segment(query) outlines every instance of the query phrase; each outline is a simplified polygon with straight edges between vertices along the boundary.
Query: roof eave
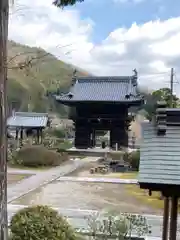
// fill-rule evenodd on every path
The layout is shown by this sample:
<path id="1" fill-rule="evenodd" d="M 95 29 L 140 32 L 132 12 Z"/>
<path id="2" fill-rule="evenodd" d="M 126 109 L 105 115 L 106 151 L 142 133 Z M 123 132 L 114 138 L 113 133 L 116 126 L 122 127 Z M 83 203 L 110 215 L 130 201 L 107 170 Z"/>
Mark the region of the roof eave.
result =
<path id="1" fill-rule="evenodd" d="M 102 100 L 104 101 L 100 100 L 80 100 L 66 99 L 66 100 L 64 99 L 56 98 L 56 101 L 60 103 L 65 105 L 69 105 L 83 103 L 99 103 L 104 104 L 102 103 L 117 104 L 125 104 L 129 105 L 127 104 L 134 105 L 140 105 L 144 104 L 144 100 L 142 99 L 133 100 L 123 101 L 116 101 Z"/>
<path id="2" fill-rule="evenodd" d="M 19 125 L 11 124 L 7 124 L 7 127 L 11 127 L 20 128 L 46 128 L 47 127 L 47 123 L 46 125 L 37 126 L 33 126 L 29 125 L 30 126 L 26 125 Z"/>

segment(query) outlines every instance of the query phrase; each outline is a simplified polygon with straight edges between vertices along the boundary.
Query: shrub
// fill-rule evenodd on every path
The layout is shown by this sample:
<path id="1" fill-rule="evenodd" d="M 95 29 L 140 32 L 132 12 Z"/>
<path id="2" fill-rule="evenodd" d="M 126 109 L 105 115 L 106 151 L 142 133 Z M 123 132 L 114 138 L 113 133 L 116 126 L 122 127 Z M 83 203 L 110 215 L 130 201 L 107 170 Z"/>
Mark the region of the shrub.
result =
<path id="1" fill-rule="evenodd" d="M 16 155 L 13 161 L 13 164 L 18 165 L 20 165 L 30 167 L 49 166 L 57 166 L 61 164 L 63 162 L 68 159 L 68 154 L 64 153 L 58 153 L 54 151 L 48 149 L 42 146 L 25 146 L 16 152 Z"/>
<path id="2" fill-rule="evenodd" d="M 138 150 L 133 152 L 132 152 L 129 157 L 129 160 L 131 165 L 133 169 L 139 170 L 140 155 L 140 151 Z"/>
<path id="3" fill-rule="evenodd" d="M 48 130 L 48 135 L 53 136 L 59 138 L 65 138 L 66 134 L 65 131 L 67 130 L 57 128 L 53 128 Z"/>
<path id="4" fill-rule="evenodd" d="M 43 141 L 43 146 L 46 148 L 51 149 L 56 147 L 56 141 L 57 143 L 56 139 L 50 138 L 45 138 Z"/>
<path id="5" fill-rule="evenodd" d="M 55 128 L 57 129 L 53 129 L 52 135 L 53 133 L 53 137 L 54 136 L 58 138 L 65 138 L 66 134 L 65 135 L 65 130 L 59 129 Z"/>
<path id="6" fill-rule="evenodd" d="M 34 207 L 29 207 L 22 209 L 19 211 L 12 217 L 10 225 L 11 235 L 11 240 L 47 240 L 75 240 L 78 238 L 77 237 L 73 228 L 68 224 L 67 220 L 60 215 L 59 215 L 57 211 L 54 210 L 47 206 L 32 206 Z"/>
<path id="7" fill-rule="evenodd" d="M 146 218 L 140 215 L 124 213 L 117 214 L 113 212 L 104 212 L 106 213 L 101 213 L 95 214 L 89 217 L 87 220 L 89 234 L 90 236 L 94 236 L 94 239 L 123 239 L 132 237 L 133 234 L 138 236 L 139 237 L 144 236 L 147 234 L 151 233 L 151 226 L 148 225 Z"/>
<path id="8" fill-rule="evenodd" d="M 70 148 L 74 145 L 69 141 L 65 141 L 61 143 L 58 145 L 58 147 L 60 150 L 60 151 L 64 149 L 65 150 Z"/>

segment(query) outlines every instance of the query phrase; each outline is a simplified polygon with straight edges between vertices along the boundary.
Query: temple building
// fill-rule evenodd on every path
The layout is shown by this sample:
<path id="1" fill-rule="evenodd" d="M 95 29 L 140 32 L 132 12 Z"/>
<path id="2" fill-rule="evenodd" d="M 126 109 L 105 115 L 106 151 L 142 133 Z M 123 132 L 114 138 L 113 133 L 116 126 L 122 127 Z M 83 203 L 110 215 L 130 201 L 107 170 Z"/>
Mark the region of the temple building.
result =
<path id="1" fill-rule="evenodd" d="M 128 130 L 131 120 L 129 116 L 129 107 L 138 107 L 143 104 L 144 101 L 142 96 L 138 92 L 137 73 L 135 69 L 133 76 L 119 76 L 111 77 L 113 76 L 97 77 L 78 77 L 74 76 L 72 80 L 72 85 L 70 88 L 68 93 L 56 96 L 56 101 L 70 107 L 69 118 L 73 120 L 75 128 L 75 148 L 82 149 L 93 148 L 96 144 L 96 137 L 97 131 L 109 131 L 110 135 L 109 146 L 110 148 L 119 150 L 123 147 L 128 147 Z"/>
<path id="2" fill-rule="evenodd" d="M 13 115 L 11 116 L 7 119 L 7 122 L 8 132 L 10 136 L 11 132 L 15 131 L 15 139 L 18 140 L 19 138 L 20 142 L 20 145 L 22 145 L 22 142 L 24 138 L 24 135 L 26 135 L 26 137 L 34 135 L 36 140 L 37 145 L 38 144 L 42 143 L 43 139 L 43 131 L 46 127 L 50 126 L 50 121 L 49 117 L 47 113 L 24 112 L 23 112 L 13 112 Z"/>

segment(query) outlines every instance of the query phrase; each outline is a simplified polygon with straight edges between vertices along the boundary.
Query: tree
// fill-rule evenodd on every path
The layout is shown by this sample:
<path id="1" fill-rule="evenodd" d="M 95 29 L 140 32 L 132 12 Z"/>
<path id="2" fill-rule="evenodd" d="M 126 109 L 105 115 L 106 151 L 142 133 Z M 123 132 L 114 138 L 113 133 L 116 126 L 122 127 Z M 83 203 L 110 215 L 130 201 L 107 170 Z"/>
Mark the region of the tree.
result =
<path id="1" fill-rule="evenodd" d="M 157 101 L 166 101 L 167 105 L 167 107 L 171 107 L 171 90 L 168 88 L 160 88 L 162 89 L 157 90 L 152 93 L 152 97 Z M 174 108 L 175 107 L 176 108 L 178 106 L 179 100 L 175 94 L 173 94 L 172 104 Z"/>
<path id="2" fill-rule="evenodd" d="M 7 152 L 6 140 L 7 142 L 6 135 L 7 137 L 6 130 L 6 124 L 7 102 L 7 50 L 8 30 L 9 8 L 9 1 L 7 0 L 1 0 L 0 3 L 0 59 L 0 83 L 1 87 L 0 96 L 0 147 L 0 170 L 2 177 L 0 183 L 1 187 L 0 200 L 1 209 L 0 207 L 0 215 L 3 216 L 2 219 L 1 223 L 2 225 L 0 226 L 2 230 L 1 235 L 2 239 L 7 239 L 7 215 L 7 205 L 6 194 L 7 188 L 6 184 L 7 172 L 7 162 L 6 160 L 7 156 L 6 152 Z M 77 2 L 83 2 L 83 0 L 55 0 L 54 3 L 57 7 L 62 7 L 62 8 L 69 5 L 73 5 Z"/>
<path id="3" fill-rule="evenodd" d="M 144 105 L 144 109 L 146 112 L 146 118 L 150 121 L 155 113 L 155 105 L 157 102 L 158 101 L 166 101 L 167 105 L 167 107 L 171 107 L 171 90 L 168 88 L 160 88 L 160 89 L 155 91 L 150 94 L 144 93 L 142 94 L 144 95 L 146 100 L 146 104 Z M 179 99 L 174 93 L 173 98 L 173 100 L 172 104 L 174 108 L 178 107 L 179 103 Z"/>
<path id="4" fill-rule="evenodd" d="M 9 1 L 7 0 L 1 0 L 0 3 L 0 58 L 0 87 L 1 85 L 0 92 L 0 171 L 2 178 L 1 176 L 0 187 L 1 188 L 0 195 L 0 203 L 1 227 L 0 225 L 1 231 L 1 238 L 2 240 L 7 239 L 8 230 L 7 225 L 8 225 L 7 218 L 7 159 L 7 130 L 6 126 L 7 106 L 7 90 L 6 92 L 7 86 L 7 51 L 8 27 L 9 5 Z"/>
<path id="5" fill-rule="evenodd" d="M 62 7 L 62 8 L 70 5 L 74 5 L 79 2 L 84 2 L 84 0 L 55 0 L 53 3 L 54 5 L 58 7 Z"/>

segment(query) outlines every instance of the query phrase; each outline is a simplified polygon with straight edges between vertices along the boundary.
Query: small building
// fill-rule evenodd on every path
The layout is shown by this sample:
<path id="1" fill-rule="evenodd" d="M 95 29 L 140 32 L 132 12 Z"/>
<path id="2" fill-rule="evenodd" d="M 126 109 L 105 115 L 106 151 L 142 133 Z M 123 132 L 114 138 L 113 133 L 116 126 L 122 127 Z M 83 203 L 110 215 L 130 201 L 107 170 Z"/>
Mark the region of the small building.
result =
<path id="1" fill-rule="evenodd" d="M 135 74 L 131 76 L 122 76 L 114 77 L 110 76 L 100 77 L 73 77 L 72 85 L 68 93 L 56 96 L 56 101 L 70 107 L 70 111 L 69 118 L 73 120 L 75 129 L 75 147 L 81 149 L 92 148 L 96 146 L 96 135 L 98 131 L 110 131 L 110 136 L 109 147 L 113 149 L 121 149 L 121 147 L 128 147 L 128 128 L 132 119 L 128 115 L 128 109 L 132 106 L 138 107 L 144 102 L 142 96 L 138 92 L 137 72 L 134 70 Z"/>
<path id="2" fill-rule="evenodd" d="M 156 111 L 156 117 L 154 121 L 150 122 L 146 122 L 142 123 L 142 136 L 143 134 L 142 144 L 140 150 L 140 155 L 139 182 L 140 188 L 144 189 L 148 189 L 151 195 L 151 191 L 156 191 L 160 192 L 163 197 L 164 201 L 164 214 L 163 229 L 163 233 L 162 240 L 168 240 L 169 216 L 169 202 L 171 199 L 171 207 L 170 214 L 171 218 L 170 225 L 170 240 L 176 240 L 177 224 L 177 219 L 178 199 L 180 196 L 180 109 L 166 108 L 166 105 L 164 103 L 160 103 Z"/>
<path id="3" fill-rule="evenodd" d="M 25 134 L 28 136 L 35 132 L 35 133 L 37 137 L 37 143 L 38 143 L 42 142 L 43 136 L 43 129 L 45 129 L 48 125 L 49 127 L 50 121 L 47 113 L 43 113 L 27 112 L 14 112 L 13 115 L 8 118 L 7 121 L 8 132 L 11 132 L 13 129 L 15 132 L 15 138 L 18 139 L 20 138 L 21 142 L 23 139 Z"/>

